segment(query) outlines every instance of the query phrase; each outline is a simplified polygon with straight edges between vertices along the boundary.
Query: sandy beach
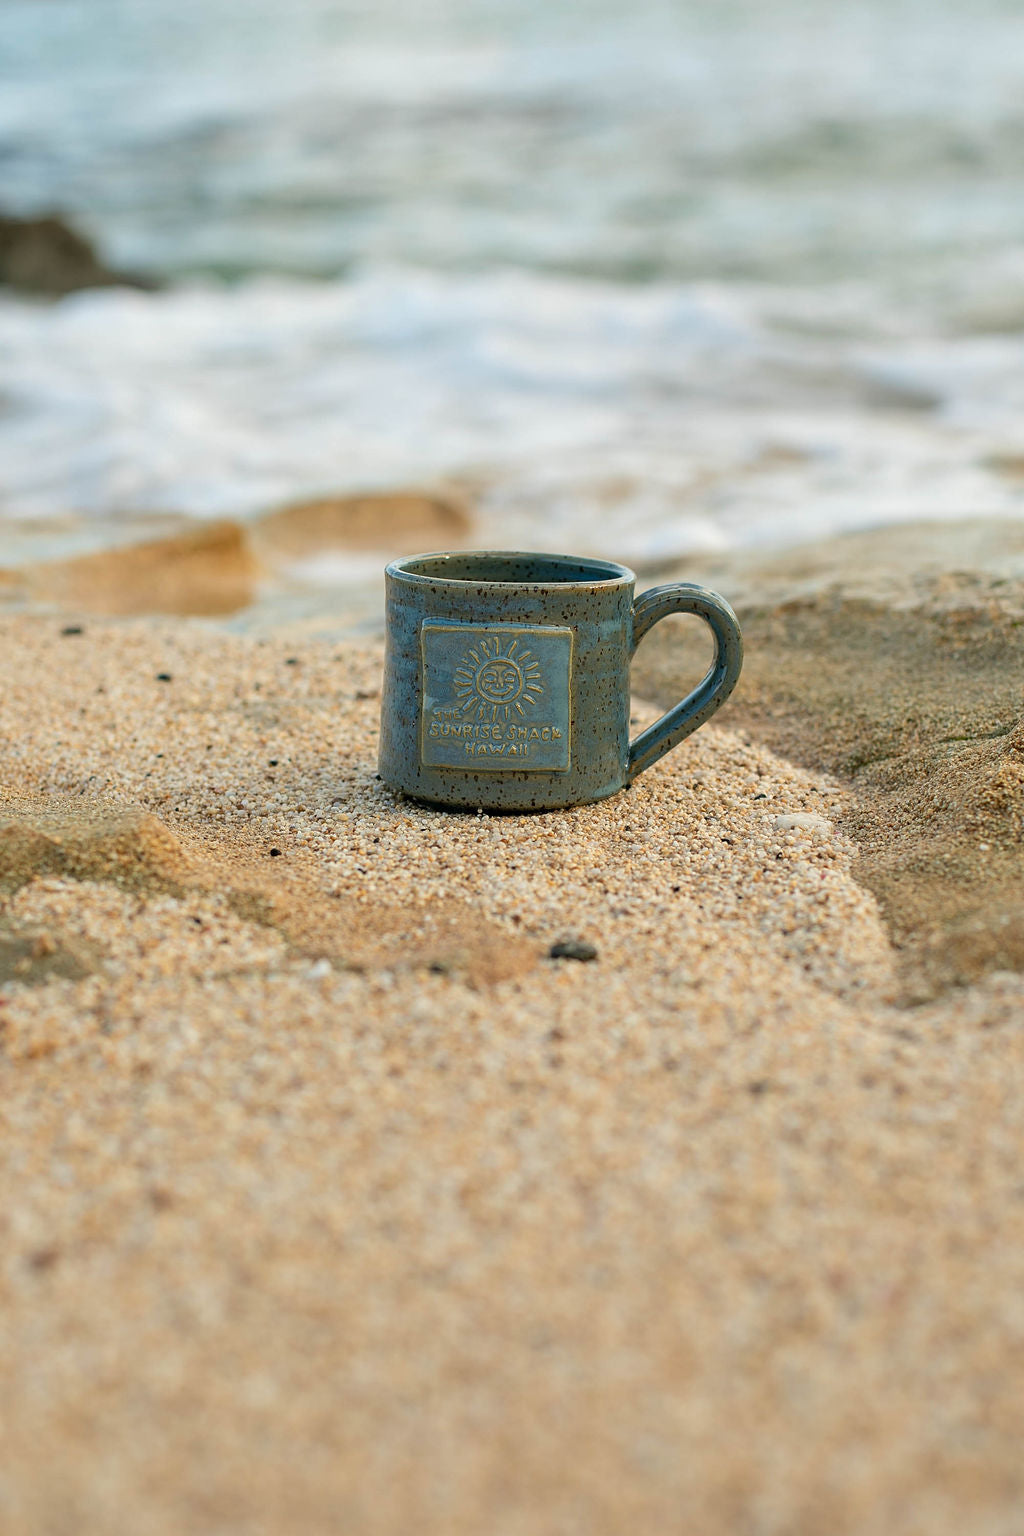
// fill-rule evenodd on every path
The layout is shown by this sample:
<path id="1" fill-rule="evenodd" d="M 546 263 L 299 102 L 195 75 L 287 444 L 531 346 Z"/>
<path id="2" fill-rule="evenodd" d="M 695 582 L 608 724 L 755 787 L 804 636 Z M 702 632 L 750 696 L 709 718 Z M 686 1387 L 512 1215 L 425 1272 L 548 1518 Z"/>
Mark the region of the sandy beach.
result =
<path id="1" fill-rule="evenodd" d="M 819 724 L 809 683 L 802 716 L 764 693 L 806 638 L 824 591 L 841 639 L 834 573 L 796 610 L 789 590 L 807 562 L 791 561 L 774 596 L 762 568 L 748 682 L 720 717 L 612 802 L 536 817 L 451 814 L 394 798 L 375 777 L 380 644 L 310 638 L 307 627 L 233 636 L 207 622 L 34 611 L 3 618 L 0 1071 L 3 1135 L 0 1523 L 5 1533 L 510 1533 L 1005 1533 L 1020 1527 L 1024 1406 L 1024 979 L 996 946 L 968 974 L 929 966 L 895 917 L 872 824 L 889 813 L 890 865 L 913 832 L 880 799 L 900 786 L 865 784 Z M 1017 902 L 1021 800 L 976 803 L 972 834 L 1000 861 L 999 900 Z M 689 653 L 672 635 L 638 657 L 636 684 L 655 701 Z M 1020 767 L 1019 727 L 972 746 L 1001 782 Z M 1021 704 L 1010 619 L 1002 666 L 975 669 Z M 844 740 L 879 729 L 864 698 Z M 788 640 L 780 614 L 798 612 L 806 630 Z M 962 835 L 947 783 L 945 825 Z M 983 599 L 1018 600 L 1013 580 Z"/>
<path id="2" fill-rule="evenodd" d="M 730 3 L 340 0 L 4 0 L 0 24 L 0 1536 L 1024 1536 L 1024 10 L 1003 0 Z M 377 777 L 386 561 L 430 550 L 523 550 L 623 563 L 645 588 L 686 580 L 714 588 L 739 614 L 747 658 L 737 687 L 715 718 L 613 800 L 544 815 L 447 812 L 397 796 Z M 629 674 L 636 733 L 689 694 L 707 670 L 708 630 L 676 614 L 642 639 Z M 569 773 L 585 759 L 571 720 L 606 707 L 606 668 L 566 673 Z"/>

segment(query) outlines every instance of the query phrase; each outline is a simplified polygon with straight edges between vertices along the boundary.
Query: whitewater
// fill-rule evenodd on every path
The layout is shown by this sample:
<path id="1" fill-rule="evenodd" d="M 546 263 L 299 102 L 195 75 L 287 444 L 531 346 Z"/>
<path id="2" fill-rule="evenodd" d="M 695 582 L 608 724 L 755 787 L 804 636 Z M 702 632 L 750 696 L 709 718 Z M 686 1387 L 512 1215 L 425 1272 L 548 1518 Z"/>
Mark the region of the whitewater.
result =
<path id="1" fill-rule="evenodd" d="M 160 292 L 95 291 L 53 303 L 0 298 L 0 518 L 111 521 L 149 511 L 248 517 L 295 496 L 438 482 L 465 489 L 478 509 L 481 541 L 606 553 L 643 565 L 701 550 L 782 541 L 907 518 L 1019 513 L 1024 505 L 1024 175 L 1018 153 L 1024 83 L 1024 17 L 992 0 L 957 18 L 937 1 L 676 5 L 644 0 L 626 10 L 594 0 L 556 12 L 539 4 L 314 0 L 284 8 L 260 0 L 10 1 L 0 11 L 0 201 L 11 212 L 60 207 L 118 264 L 154 273 Z"/>

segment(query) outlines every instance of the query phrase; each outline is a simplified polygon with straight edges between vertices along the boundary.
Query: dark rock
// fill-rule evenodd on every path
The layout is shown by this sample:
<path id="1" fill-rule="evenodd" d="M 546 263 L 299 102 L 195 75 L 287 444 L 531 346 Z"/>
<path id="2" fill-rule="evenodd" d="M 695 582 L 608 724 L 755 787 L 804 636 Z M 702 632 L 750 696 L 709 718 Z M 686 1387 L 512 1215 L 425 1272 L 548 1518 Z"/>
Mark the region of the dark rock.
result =
<path id="1" fill-rule="evenodd" d="M 57 297 L 81 289 L 111 286 L 126 286 L 147 289 L 157 286 L 153 280 L 136 274 L 121 272 L 106 266 L 89 241 L 56 215 L 24 218 L 0 214 L 0 283 L 26 293 Z"/>
<path id="2" fill-rule="evenodd" d="M 581 940 L 569 939 L 554 943 L 549 950 L 549 958 L 554 959 L 568 959 L 583 962 L 589 962 L 595 960 L 598 954 L 597 948 L 590 942 Z"/>

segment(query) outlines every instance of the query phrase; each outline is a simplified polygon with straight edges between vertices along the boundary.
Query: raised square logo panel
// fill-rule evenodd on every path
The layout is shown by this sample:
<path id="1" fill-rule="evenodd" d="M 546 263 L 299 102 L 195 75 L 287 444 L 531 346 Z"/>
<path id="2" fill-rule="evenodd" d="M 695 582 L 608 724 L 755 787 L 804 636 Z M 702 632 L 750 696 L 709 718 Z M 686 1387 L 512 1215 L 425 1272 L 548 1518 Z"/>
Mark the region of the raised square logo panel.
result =
<path id="1" fill-rule="evenodd" d="M 475 771 L 482 769 L 557 772 L 567 771 L 570 764 L 570 682 L 572 666 L 573 632 L 567 628 L 515 625 L 450 625 L 427 623 L 422 626 L 423 708 L 421 727 L 421 759 L 424 766 Z"/>

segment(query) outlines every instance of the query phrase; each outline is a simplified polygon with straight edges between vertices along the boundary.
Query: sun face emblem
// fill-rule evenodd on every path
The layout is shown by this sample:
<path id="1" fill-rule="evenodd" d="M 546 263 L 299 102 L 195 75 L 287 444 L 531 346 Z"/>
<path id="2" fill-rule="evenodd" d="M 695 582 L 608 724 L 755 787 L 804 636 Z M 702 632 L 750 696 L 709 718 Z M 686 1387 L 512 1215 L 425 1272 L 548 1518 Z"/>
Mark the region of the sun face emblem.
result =
<path id="1" fill-rule="evenodd" d="M 464 654 L 454 673 L 455 690 L 464 715 L 478 719 L 507 720 L 517 715 L 526 717 L 528 706 L 533 706 L 544 691 L 539 664 L 530 650 L 518 651 L 519 639 L 514 637 L 502 648 L 501 636 L 482 640 Z"/>

